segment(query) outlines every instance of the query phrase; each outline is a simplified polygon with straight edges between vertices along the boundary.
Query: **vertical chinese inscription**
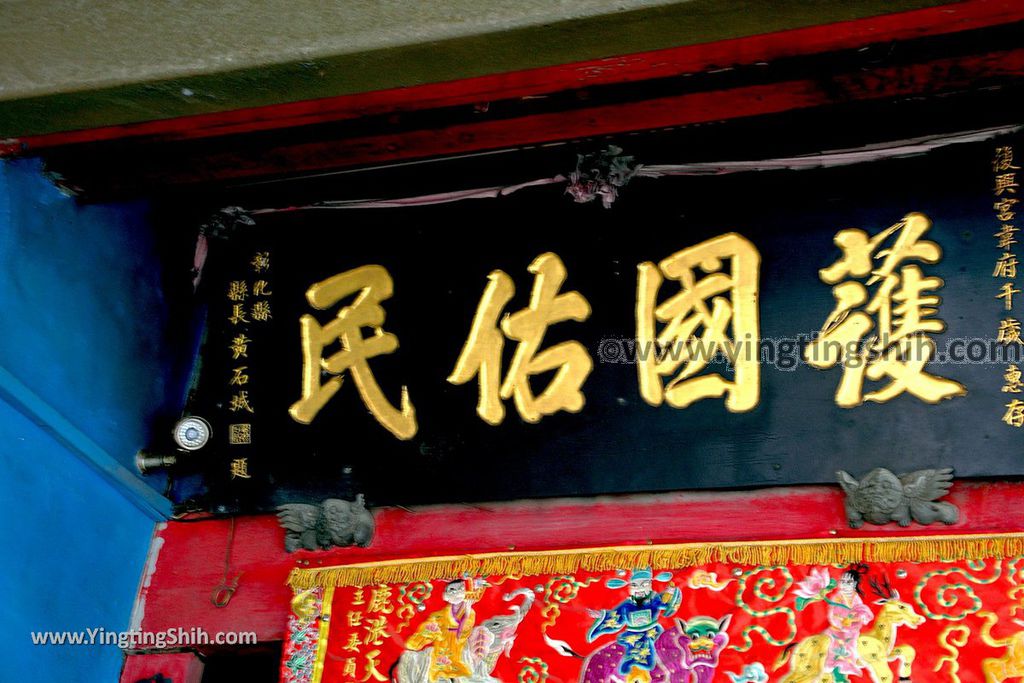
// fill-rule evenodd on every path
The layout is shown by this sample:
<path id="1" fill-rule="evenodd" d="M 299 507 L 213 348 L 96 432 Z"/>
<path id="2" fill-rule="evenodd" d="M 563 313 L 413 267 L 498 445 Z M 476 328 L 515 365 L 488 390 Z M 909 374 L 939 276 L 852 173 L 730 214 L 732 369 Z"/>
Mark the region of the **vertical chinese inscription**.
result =
<path id="1" fill-rule="evenodd" d="M 334 276 L 313 285 L 307 290 L 306 297 L 311 307 L 323 311 L 353 296 L 351 304 L 340 307 L 336 317 L 323 326 L 309 313 L 300 317 L 300 329 L 303 361 L 301 398 L 290 407 L 289 412 L 296 421 L 307 425 L 342 386 L 344 373 L 349 373 L 364 404 L 381 425 L 402 441 L 410 439 L 417 433 L 415 410 L 409 398 L 407 386 L 401 388 L 400 408 L 396 408 L 388 401 L 373 374 L 368 362 L 375 357 L 390 354 L 399 348 L 397 335 L 384 331 L 385 311 L 381 304 L 393 295 L 393 281 L 387 270 L 380 265 L 365 265 Z M 324 358 L 325 347 L 335 342 L 342 348 Z M 322 370 L 334 376 L 323 383 L 321 379 Z M 373 328 L 373 335 L 364 337 L 363 327 Z"/>
<path id="2" fill-rule="evenodd" d="M 491 273 L 473 320 L 468 338 L 448 379 L 451 384 L 462 385 L 477 376 L 479 396 L 476 413 L 487 423 L 498 426 L 505 417 L 504 400 L 513 399 L 520 417 L 527 422 L 536 423 L 544 416 L 560 411 L 579 412 L 585 404 L 582 386 L 593 367 L 593 361 L 583 345 L 576 341 L 566 341 L 542 350 L 544 336 L 550 325 L 570 320 L 583 322 L 591 315 L 591 306 L 578 291 L 559 293 L 567 275 L 564 264 L 556 254 L 548 252 L 537 257 L 527 269 L 535 278 L 528 306 L 499 320 L 505 307 L 514 295 L 515 286 L 510 276 L 499 269 Z M 503 382 L 500 378 L 505 338 L 518 342 Z M 554 370 L 554 376 L 540 393 L 535 395 L 530 384 L 531 376 Z"/>
<path id="3" fill-rule="evenodd" d="M 349 604 L 350 608 L 343 617 L 339 616 L 336 626 L 332 630 L 332 638 L 335 628 L 339 630 L 340 655 L 336 658 L 341 662 L 342 679 L 351 683 L 366 683 L 373 681 L 384 683 L 388 680 L 386 666 L 381 662 L 382 646 L 395 635 L 388 629 L 387 616 L 395 610 L 391 598 L 391 588 L 384 584 L 372 589 L 372 596 L 369 606 L 363 598 L 364 588 L 355 588 Z M 367 607 L 364 612 L 355 607 Z"/>
<path id="4" fill-rule="evenodd" d="M 942 287 L 943 281 L 937 277 L 927 277 L 917 263 L 934 264 L 941 260 L 941 248 L 934 242 L 922 239 L 933 223 L 922 213 L 909 213 L 903 220 L 872 236 L 860 229 L 843 229 L 833 239 L 843 254 L 834 264 L 819 271 L 820 280 L 833 286 L 835 306 L 822 327 L 819 336 L 806 347 L 804 354 L 808 365 L 824 370 L 842 362 L 843 374 L 835 395 L 836 405 L 849 408 L 870 401 L 884 403 L 906 392 L 929 404 L 966 394 L 966 388 L 958 382 L 927 373 L 924 366 L 934 357 L 935 345 L 929 334 L 945 331 L 945 322 L 937 317 L 940 298 L 932 293 Z M 876 390 L 865 392 L 865 380 L 889 382 Z"/>
<path id="5" fill-rule="evenodd" d="M 999 253 L 991 276 L 1000 282 L 995 297 L 1001 301 L 1002 314 L 997 331 L 997 342 L 1005 346 L 1023 344 L 1020 336 L 1021 322 L 1013 315 L 1014 305 L 1014 296 L 1022 291 L 1016 288 L 1016 282 L 1018 261 L 1014 249 L 1016 243 L 1015 208 L 1018 201 L 1016 197 L 1018 186 L 1015 173 L 1019 168 L 1014 162 L 1014 149 L 1009 146 L 999 146 L 995 151 L 992 165 L 994 202 L 993 207 L 1000 228 L 994 235 Z M 1024 401 L 1012 397 L 1006 405 L 1001 420 L 1011 427 L 1024 427 Z M 1001 392 L 1015 394 L 1021 393 L 1021 370 L 1016 364 L 1010 363 L 1003 370 Z"/>
<path id="6" fill-rule="evenodd" d="M 252 425 L 248 417 L 256 414 L 256 409 L 250 396 L 250 388 L 252 377 L 248 361 L 250 352 L 254 347 L 254 337 L 259 337 L 258 326 L 270 320 L 270 292 L 269 276 L 271 265 L 271 255 L 269 249 L 254 252 L 246 265 L 247 271 L 244 275 L 228 281 L 225 294 L 230 310 L 227 320 L 230 324 L 226 351 L 228 358 L 229 375 L 227 381 L 229 396 L 226 406 L 234 421 L 228 425 L 228 444 L 236 447 L 252 445 L 253 440 Z M 229 465 L 230 479 L 251 479 L 248 457 L 233 457 Z"/>
<path id="7" fill-rule="evenodd" d="M 666 403 L 675 408 L 683 408 L 701 399 L 725 397 L 725 407 L 732 412 L 750 411 L 758 404 L 760 388 L 759 363 L 759 306 L 758 299 L 760 255 L 752 243 L 740 235 L 729 233 L 679 251 L 656 264 L 649 262 L 639 264 L 636 309 L 637 341 L 642 352 L 637 364 L 640 394 L 647 403 L 656 406 Z M 730 380 L 717 373 L 700 374 L 718 352 L 726 354 L 733 363 L 734 377 Z M 659 291 L 666 279 L 678 281 L 680 290 L 658 304 Z"/>

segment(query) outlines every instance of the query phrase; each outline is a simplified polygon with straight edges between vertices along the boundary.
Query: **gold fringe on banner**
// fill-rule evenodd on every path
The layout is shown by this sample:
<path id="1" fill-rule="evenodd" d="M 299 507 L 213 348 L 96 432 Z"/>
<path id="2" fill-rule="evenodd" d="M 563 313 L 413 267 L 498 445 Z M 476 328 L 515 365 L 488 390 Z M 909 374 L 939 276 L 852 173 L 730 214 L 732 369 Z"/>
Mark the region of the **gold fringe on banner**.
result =
<path id="1" fill-rule="evenodd" d="M 656 570 L 684 568 L 718 562 L 751 566 L 838 564 L 856 562 L 926 562 L 1006 558 L 1024 555 L 1024 534 L 996 535 L 924 536 L 914 537 L 740 542 L 610 547 L 515 553 L 510 552 L 417 558 L 326 567 L 293 569 L 287 582 L 291 587 L 300 590 L 317 587 L 359 586 L 438 579 L 451 579 L 463 576 L 568 574 L 580 570 L 595 572 L 651 566 Z"/>

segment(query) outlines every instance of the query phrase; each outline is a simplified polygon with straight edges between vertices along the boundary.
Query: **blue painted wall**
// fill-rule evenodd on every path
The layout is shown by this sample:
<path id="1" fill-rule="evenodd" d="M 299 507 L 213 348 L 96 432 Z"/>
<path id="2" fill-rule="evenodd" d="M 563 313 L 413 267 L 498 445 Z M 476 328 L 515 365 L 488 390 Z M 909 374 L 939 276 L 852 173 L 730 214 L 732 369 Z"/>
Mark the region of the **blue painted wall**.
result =
<path id="1" fill-rule="evenodd" d="M 179 410 L 183 392 L 181 334 L 171 326 L 169 308 L 163 293 L 161 255 L 148 225 L 146 203 L 85 207 L 54 189 L 34 162 L 0 163 L 0 462 L 0 583 L 6 594 L 0 605 L 0 656 L 5 665 L 0 680 L 116 682 L 123 655 L 116 647 L 32 647 L 31 630 L 127 629 L 153 526 L 155 495 L 134 476 L 133 455 L 148 442 L 153 416 Z"/>
<path id="2" fill-rule="evenodd" d="M 90 468 L 10 406 L 0 403 L 0 549 L 0 585 L 5 586 L 5 597 L 0 603 L 0 630 L 6 635 L 0 642 L 3 670 L 0 681 L 72 681 L 86 683 L 117 682 L 123 654 L 117 647 L 65 646 L 32 646 L 31 631 L 66 631 L 101 627 L 109 631 L 127 630 L 134 596 L 145 560 L 154 522 Z"/>

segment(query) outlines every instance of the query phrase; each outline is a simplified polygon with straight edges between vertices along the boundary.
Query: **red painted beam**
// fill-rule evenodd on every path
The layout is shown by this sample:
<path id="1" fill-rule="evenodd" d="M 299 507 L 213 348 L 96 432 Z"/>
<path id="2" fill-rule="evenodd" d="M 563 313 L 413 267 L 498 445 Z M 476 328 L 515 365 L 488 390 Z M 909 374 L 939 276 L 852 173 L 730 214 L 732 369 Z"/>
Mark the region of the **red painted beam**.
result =
<path id="1" fill-rule="evenodd" d="M 284 582 L 293 567 L 328 565 L 411 557 L 518 550 L 522 551 L 663 543 L 745 541 L 935 534 L 996 534 L 1024 530 L 1024 483 L 965 482 L 955 485 L 948 499 L 961 508 L 961 521 L 949 527 L 871 528 L 854 531 L 847 528 L 839 487 L 806 487 L 730 493 L 692 493 L 523 502 L 473 506 L 439 506 L 409 510 L 390 508 L 376 510 L 377 531 L 372 546 L 316 553 L 302 552 L 289 555 L 283 551 L 283 533 L 273 515 L 237 518 L 229 574 L 241 573 L 238 590 L 226 608 L 216 608 L 210 601 L 211 592 L 223 580 L 230 521 L 218 520 L 160 525 L 156 532 L 150 565 L 137 605 L 141 630 L 157 632 L 173 628 L 202 628 L 209 632 L 256 631 L 261 642 L 283 638 L 291 594 Z"/>
<path id="2" fill-rule="evenodd" d="M 824 52 L 859 48 L 866 45 L 940 35 L 1024 21 L 1024 4 L 1017 0 L 966 0 L 936 7 L 736 39 L 475 78 L 209 114 L 21 138 L 0 143 L 0 156 L 35 152 L 66 145 L 134 138 L 157 140 L 185 140 L 346 120 L 377 114 L 415 111 L 515 98 L 536 97 L 565 90 L 682 75 Z"/>

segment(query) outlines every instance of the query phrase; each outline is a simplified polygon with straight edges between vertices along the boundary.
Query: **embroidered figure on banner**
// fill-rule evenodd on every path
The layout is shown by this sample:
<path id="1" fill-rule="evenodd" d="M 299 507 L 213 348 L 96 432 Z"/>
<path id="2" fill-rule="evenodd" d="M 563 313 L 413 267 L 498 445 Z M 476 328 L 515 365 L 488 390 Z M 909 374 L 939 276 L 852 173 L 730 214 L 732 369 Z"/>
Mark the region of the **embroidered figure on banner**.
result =
<path id="1" fill-rule="evenodd" d="M 898 662 L 899 680 L 909 680 L 916 655 L 914 648 L 907 644 L 896 645 L 896 633 L 900 626 L 917 627 L 925 622 L 925 618 L 915 612 L 911 604 L 901 601 L 899 592 L 892 588 L 886 578 L 882 583 L 871 579 L 871 589 L 879 597 L 874 603 L 882 607 L 876 618 L 864 601 L 860 582 L 869 569 L 864 565 L 854 565 L 845 570 L 837 583 L 824 568 L 815 568 L 796 588 L 797 609 L 802 610 L 812 603 L 822 602 L 827 605 L 829 626 L 824 633 L 808 637 L 785 648 L 772 669 L 777 670 L 790 661 L 790 670 L 779 683 L 817 683 L 831 679 L 837 683 L 847 683 L 850 676 L 861 676 L 864 669 L 869 669 L 871 679 L 877 683 L 892 683 L 894 676 L 889 663 Z M 874 617 L 874 624 L 866 634 L 860 632 Z"/>
<path id="2" fill-rule="evenodd" d="M 498 683 L 492 675 L 500 655 L 509 656 L 519 627 L 535 600 L 533 590 L 521 588 L 501 596 L 507 603 L 522 597 L 522 603 L 511 606 L 509 614 L 495 615 L 477 625 L 473 604 L 478 601 L 489 584 L 479 579 L 473 580 L 469 589 L 465 579 L 448 582 L 442 595 L 447 606 L 428 615 L 405 644 L 406 649 L 392 667 L 392 679 L 398 683 Z"/>
<path id="3" fill-rule="evenodd" d="M 678 620 L 667 630 L 658 623 L 661 616 L 670 617 L 677 610 L 682 598 L 680 589 L 672 584 L 658 594 L 653 591 L 652 581 L 667 582 L 672 576 L 666 572 L 653 577 L 651 569 L 641 569 L 633 572 L 628 582 L 618 577 L 605 582 L 610 589 L 629 585 L 630 597 L 612 610 L 590 611 L 595 621 L 588 634 L 589 642 L 601 635 L 620 632 L 615 641 L 593 651 L 583 662 L 580 683 L 711 683 L 718 665 L 720 655 L 728 643 L 727 629 L 732 615 L 717 618 L 701 615 Z"/>
<path id="4" fill-rule="evenodd" d="M 467 582 L 461 579 L 448 582 L 443 593 L 445 607 L 430 614 L 427 618 L 406 641 L 407 652 L 399 659 L 399 680 L 403 683 L 426 681 L 433 683 L 441 679 L 467 678 L 472 672 L 463 658 L 463 652 L 475 625 L 476 616 L 473 605 L 482 594 L 485 583 L 480 580 L 473 581 L 473 589 L 467 592 Z M 408 656 L 409 652 L 419 652 L 425 657 L 414 658 Z"/>
<path id="5" fill-rule="evenodd" d="M 861 578 L 867 571 L 866 565 L 856 565 L 844 571 L 840 577 L 838 589 L 827 602 L 829 606 L 828 615 L 829 627 L 826 633 L 829 638 L 829 647 L 825 662 L 825 671 L 831 671 L 836 681 L 846 681 L 848 675 L 858 675 L 866 664 L 858 655 L 858 640 L 862 628 L 871 622 L 874 617 L 873 613 L 863 602 L 860 584 Z"/>
<path id="6" fill-rule="evenodd" d="M 668 683 L 711 683 L 718 666 L 720 655 L 730 640 L 726 631 L 733 615 L 728 614 L 719 619 L 702 615 L 683 620 L 677 618 L 675 627 L 662 636 L 669 643 L 658 642 L 659 654 L 664 660 L 664 666 L 669 672 Z M 677 644 L 676 648 L 670 647 L 673 642 Z"/>
<path id="7" fill-rule="evenodd" d="M 659 622 L 660 618 L 673 616 L 683 598 L 678 587 L 670 585 L 660 592 L 653 592 L 653 582 L 668 582 L 673 576 L 666 571 L 655 576 L 650 568 L 633 570 L 629 579 L 611 578 L 605 584 L 610 588 L 629 587 L 629 597 L 613 609 L 587 611 L 595 620 L 586 637 L 590 643 L 600 636 L 617 633 L 616 640 L 592 652 L 585 660 L 580 683 L 608 683 L 613 680 L 628 683 L 649 683 L 652 679 L 651 673 L 658 662 L 657 644 L 665 629 Z"/>
<path id="8" fill-rule="evenodd" d="M 937 243 L 922 239 L 933 223 L 922 213 L 910 213 L 897 223 L 871 237 L 864 230 L 853 228 L 839 231 L 833 240 L 843 254 L 834 264 L 819 271 L 820 281 L 833 286 L 835 307 L 824 323 L 818 337 L 805 347 L 804 360 L 813 367 L 824 370 L 841 363 L 843 374 L 835 394 L 835 402 L 839 407 L 852 408 L 866 401 L 885 403 L 906 392 L 928 404 L 966 394 L 966 388 L 958 382 L 928 373 L 924 367 L 935 355 L 935 344 L 929 334 L 943 332 L 947 324 L 937 316 L 941 298 L 933 293 L 945 284 L 940 277 L 926 277 L 918 263 L 937 264 L 943 252 Z M 874 382 L 887 381 L 885 385 L 865 393 L 865 380 Z"/>

